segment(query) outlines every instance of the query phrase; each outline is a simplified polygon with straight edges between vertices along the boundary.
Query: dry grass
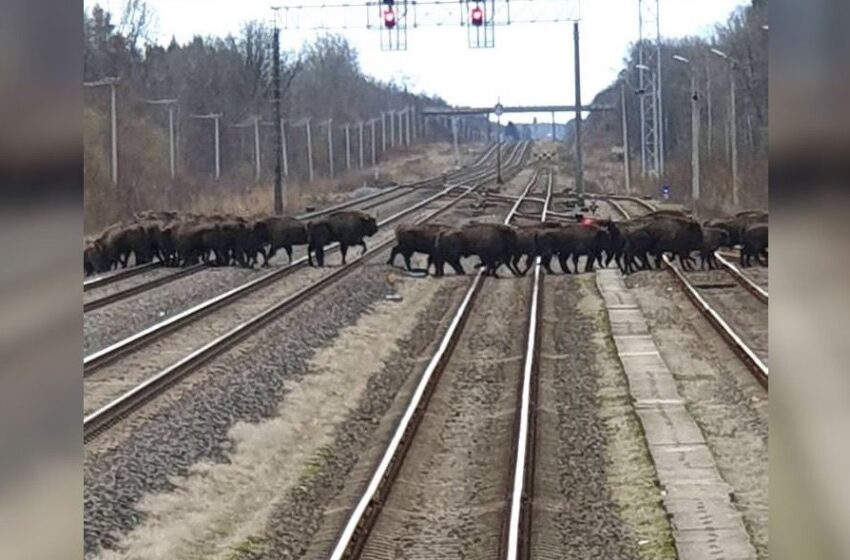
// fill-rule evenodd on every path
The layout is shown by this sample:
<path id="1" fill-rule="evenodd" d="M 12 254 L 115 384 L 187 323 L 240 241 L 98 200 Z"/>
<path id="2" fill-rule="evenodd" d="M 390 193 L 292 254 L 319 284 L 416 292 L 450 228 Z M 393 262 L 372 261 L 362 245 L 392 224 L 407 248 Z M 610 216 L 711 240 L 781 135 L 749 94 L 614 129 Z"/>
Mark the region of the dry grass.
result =
<path id="1" fill-rule="evenodd" d="M 729 214 L 744 209 L 768 209 L 768 162 L 764 160 L 757 161 L 745 160 L 740 163 L 740 203 L 737 208 L 732 205 L 731 165 L 721 158 L 701 161 L 701 198 L 695 209 L 698 215 L 705 218 Z M 659 197 L 661 184 L 671 185 L 671 202 L 693 207 L 691 196 L 691 172 L 690 161 L 666 161 L 664 181 L 640 178 L 640 160 L 631 162 L 631 194 Z M 622 162 L 615 161 L 604 146 L 597 146 L 586 150 L 585 159 L 586 180 L 589 192 L 616 193 L 625 193 L 623 166 Z"/>
<path id="2" fill-rule="evenodd" d="M 225 176 L 219 181 L 208 179 L 202 181 L 179 175 L 174 182 L 140 178 L 146 174 L 136 165 L 135 181 L 114 187 L 109 183 L 109 163 L 101 156 L 102 150 L 93 145 L 86 148 L 85 185 L 86 233 L 97 231 L 116 221 L 129 218 L 133 213 L 143 210 L 172 210 L 202 213 L 231 213 L 241 215 L 250 215 L 271 212 L 273 208 L 273 181 L 265 178 L 258 182 Z M 451 144 L 443 142 L 396 148 L 386 154 L 376 169 L 353 169 L 334 178 L 318 177 L 312 182 L 293 180 L 284 183 L 286 213 L 299 213 L 310 207 L 323 207 L 345 199 L 354 191 L 362 187 L 383 186 L 400 182 L 412 182 L 437 175 L 454 167 L 454 158 Z M 485 148 L 482 144 L 461 145 L 461 163 L 471 160 Z M 90 120 L 91 138 L 104 123 Z M 247 168 L 239 176 L 251 176 L 251 170 Z"/>

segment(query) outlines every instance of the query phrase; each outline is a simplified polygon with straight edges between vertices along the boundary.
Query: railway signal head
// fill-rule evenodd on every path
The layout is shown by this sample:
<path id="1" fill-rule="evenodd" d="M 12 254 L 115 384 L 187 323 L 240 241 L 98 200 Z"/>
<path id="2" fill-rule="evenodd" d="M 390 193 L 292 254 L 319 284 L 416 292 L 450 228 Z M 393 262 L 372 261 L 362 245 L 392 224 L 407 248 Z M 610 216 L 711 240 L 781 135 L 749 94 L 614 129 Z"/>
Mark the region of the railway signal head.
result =
<path id="1" fill-rule="evenodd" d="M 391 4 L 390 4 L 388 8 L 383 12 L 383 16 L 384 26 L 388 29 L 393 29 L 397 23 L 396 16 Z"/>
<path id="2" fill-rule="evenodd" d="M 483 25 L 484 21 L 484 12 L 480 6 L 475 6 L 471 11 L 470 16 L 471 24 L 475 26 L 479 26 Z"/>

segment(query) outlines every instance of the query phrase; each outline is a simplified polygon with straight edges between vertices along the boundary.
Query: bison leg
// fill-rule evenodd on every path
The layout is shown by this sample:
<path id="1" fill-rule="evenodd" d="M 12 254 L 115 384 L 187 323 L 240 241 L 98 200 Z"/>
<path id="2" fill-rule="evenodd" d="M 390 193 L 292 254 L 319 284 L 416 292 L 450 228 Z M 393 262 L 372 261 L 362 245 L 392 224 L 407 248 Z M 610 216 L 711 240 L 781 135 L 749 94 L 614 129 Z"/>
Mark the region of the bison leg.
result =
<path id="1" fill-rule="evenodd" d="M 555 274 L 551 267 L 551 263 L 552 255 L 542 255 L 541 258 L 541 263 L 544 268 L 548 274 Z"/>
<path id="2" fill-rule="evenodd" d="M 342 264 L 345 265 L 346 263 L 346 258 L 347 254 L 348 246 L 347 244 L 340 243 L 340 251 L 342 258 Z"/>
<path id="3" fill-rule="evenodd" d="M 450 261 L 449 260 L 449 264 L 458 275 L 465 275 L 466 273 L 459 259 L 455 259 Z M 442 266 L 441 271 L 442 273 Z"/>
<path id="4" fill-rule="evenodd" d="M 365 240 L 361 240 L 359 244 L 360 246 L 361 244 L 362 248 L 361 256 L 365 254 L 367 251 L 368 249 Z"/>
<path id="5" fill-rule="evenodd" d="M 397 245 L 392 248 L 388 261 L 385 263 L 390 266 L 394 266 L 394 262 L 395 258 L 400 251 L 398 245 Z"/>
<path id="6" fill-rule="evenodd" d="M 411 261 L 412 252 L 407 251 L 402 254 L 403 258 L 405 262 L 406 269 L 409 271 L 413 270 L 412 264 Z"/>
<path id="7" fill-rule="evenodd" d="M 563 254 L 559 254 L 558 256 L 560 267 L 561 265 L 562 271 L 562 272 L 566 274 L 570 274 L 571 272 L 568 266 L 567 261 L 568 255 Z"/>

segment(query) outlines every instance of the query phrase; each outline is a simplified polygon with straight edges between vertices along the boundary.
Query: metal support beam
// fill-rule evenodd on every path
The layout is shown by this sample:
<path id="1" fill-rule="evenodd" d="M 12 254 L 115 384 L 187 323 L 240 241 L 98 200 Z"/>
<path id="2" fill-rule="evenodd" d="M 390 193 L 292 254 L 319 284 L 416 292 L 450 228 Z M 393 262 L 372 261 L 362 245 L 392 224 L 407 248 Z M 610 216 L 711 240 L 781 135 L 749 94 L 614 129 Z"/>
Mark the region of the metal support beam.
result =
<path id="1" fill-rule="evenodd" d="M 583 204 L 584 200 L 584 186 L 581 131 L 582 121 L 581 89 L 580 56 L 579 22 L 573 22 L 574 47 L 575 101 L 575 138 L 576 160 L 576 188 L 580 203 Z"/>

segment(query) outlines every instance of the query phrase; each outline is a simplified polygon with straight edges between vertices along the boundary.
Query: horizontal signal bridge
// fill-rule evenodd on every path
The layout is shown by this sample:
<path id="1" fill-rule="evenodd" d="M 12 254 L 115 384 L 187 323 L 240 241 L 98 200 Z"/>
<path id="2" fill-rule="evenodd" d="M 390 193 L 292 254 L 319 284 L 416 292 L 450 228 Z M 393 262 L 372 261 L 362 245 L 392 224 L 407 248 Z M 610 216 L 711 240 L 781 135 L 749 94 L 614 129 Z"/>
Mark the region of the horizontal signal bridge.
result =
<path id="1" fill-rule="evenodd" d="M 494 112 L 495 107 L 479 107 L 477 108 L 424 108 L 419 112 L 424 116 L 456 116 L 479 115 L 487 115 Z M 573 105 L 544 105 L 540 106 L 506 106 L 502 107 L 502 113 L 546 113 L 575 112 L 577 107 Z M 604 105 L 581 106 L 581 111 L 609 111 L 614 110 L 614 106 Z"/>

